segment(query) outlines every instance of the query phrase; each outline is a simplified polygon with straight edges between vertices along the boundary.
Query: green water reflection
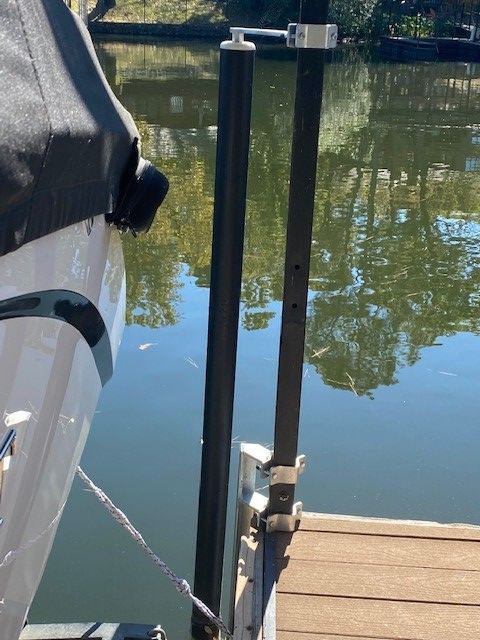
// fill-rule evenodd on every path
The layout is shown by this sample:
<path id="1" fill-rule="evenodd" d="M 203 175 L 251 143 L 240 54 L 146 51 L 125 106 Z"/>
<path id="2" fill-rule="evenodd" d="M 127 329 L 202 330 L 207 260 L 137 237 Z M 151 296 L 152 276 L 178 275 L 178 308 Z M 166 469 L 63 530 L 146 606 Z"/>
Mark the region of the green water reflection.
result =
<path id="1" fill-rule="evenodd" d="M 479 271 L 480 151 L 480 67 L 460 64 L 400 65 L 367 63 L 355 50 L 338 55 L 327 68 L 318 179 L 317 212 L 314 226 L 306 357 L 327 384 L 368 395 L 380 385 L 394 384 L 398 368 L 416 363 L 420 348 L 434 344 L 437 337 L 460 331 L 478 332 Z M 145 239 L 143 261 L 133 260 L 134 244 L 126 244 L 129 291 L 128 320 L 154 326 L 178 322 L 179 276 L 183 262 L 199 286 L 208 286 L 209 252 L 215 144 L 217 54 L 208 48 L 126 46 L 109 44 L 98 47 L 110 81 L 124 104 L 135 114 L 144 138 L 145 152 L 170 176 L 172 187 L 168 202 L 150 236 Z M 242 327 L 249 330 L 266 330 L 273 316 L 270 301 L 281 300 L 294 63 L 259 59 L 257 63 L 243 291 Z"/>
<path id="2" fill-rule="evenodd" d="M 338 53 L 327 67 L 312 258 L 300 436 L 300 449 L 308 456 L 298 495 L 312 511 L 480 523 L 480 433 L 478 428 L 480 261 L 480 66 L 457 64 L 379 64 L 351 50 Z M 141 239 L 124 238 L 128 288 L 127 325 L 114 377 L 103 393 L 81 464 L 133 519 L 155 550 L 181 575 L 192 579 L 200 457 L 215 149 L 218 58 L 216 48 L 204 43 L 141 45 L 100 42 L 96 48 L 114 91 L 135 117 L 142 135 L 145 155 L 156 162 L 171 179 L 171 191 L 150 233 Z M 259 56 L 256 67 L 249 187 L 234 429 L 232 487 L 235 479 L 238 441 L 268 442 L 272 441 L 283 270 L 295 62 Z M 31 616 L 32 620 L 111 620 L 163 622 L 170 638 L 187 638 L 189 607 L 75 482 Z"/>

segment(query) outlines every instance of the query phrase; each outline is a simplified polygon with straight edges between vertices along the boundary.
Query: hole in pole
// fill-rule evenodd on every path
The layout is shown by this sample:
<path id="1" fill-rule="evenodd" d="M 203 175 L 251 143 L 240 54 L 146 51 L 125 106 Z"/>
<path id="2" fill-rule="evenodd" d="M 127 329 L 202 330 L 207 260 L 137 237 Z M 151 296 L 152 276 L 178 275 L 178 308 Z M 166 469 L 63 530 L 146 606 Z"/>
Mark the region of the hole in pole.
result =
<path id="1" fill-rule="evenodd" d="M 292 306 L 293 309 L 296 309 L 297 307 L 297 303 L 293 303 Z"/>
<path id="2" fill-rule="evenodd" d="M 299 264 L 295 264 L 294 267 L 295 270 L 299 270 L 300 269 L 300 265 Z"/>

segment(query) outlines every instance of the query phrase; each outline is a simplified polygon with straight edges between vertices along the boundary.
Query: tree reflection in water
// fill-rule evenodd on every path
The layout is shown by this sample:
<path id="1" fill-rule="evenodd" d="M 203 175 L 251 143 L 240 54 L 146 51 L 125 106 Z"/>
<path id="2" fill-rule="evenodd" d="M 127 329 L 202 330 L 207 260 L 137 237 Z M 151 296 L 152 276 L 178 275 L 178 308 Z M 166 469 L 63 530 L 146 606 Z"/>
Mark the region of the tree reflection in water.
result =
<path id="1" fill-rule="evenodd" d="M 406 65 L 367 62 L 354 50 L 339 53 L 327 68 L 317 190 L 317 213 L 314 225 L 306 361 L 314 366 L 326 384 L 369 396 L 377 386 L 395 384 L 397 369 L 417 362 L 422 347 L 434 345 L 438 337 L 461 331 L 478 332 L 480 217 L 480 66 L 445 63 Z M 204 47 L 127 46 L 111 43 L 98 45 L 99 55 L 114 89 L 139 122 L 147 155 L 170 177 L 172 190 L 151 232 L 140 243 L 125 242 L 128 279 L 128 321 L 154 326 L 177 323 L 181 288 L 186 272 L 199 286 L 208 287 L 215 148 L 217 52 Z M 275 314 L 272 303 L 281 299 L 288 185 L 294 62 L 258 58 L 256 72 L 243 289 L 242 326 L 248 330 L 266 329 Z"/>

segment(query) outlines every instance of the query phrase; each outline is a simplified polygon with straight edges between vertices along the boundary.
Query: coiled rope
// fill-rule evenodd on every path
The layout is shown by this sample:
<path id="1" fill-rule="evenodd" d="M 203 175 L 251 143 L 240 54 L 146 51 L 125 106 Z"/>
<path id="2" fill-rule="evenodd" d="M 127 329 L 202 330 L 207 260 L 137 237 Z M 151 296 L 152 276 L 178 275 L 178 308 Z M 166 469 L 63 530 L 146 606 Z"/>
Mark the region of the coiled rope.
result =
<path id="1" fill-rule="evenodd" d="M 122 526 L 147 554 L 164 575 L 170 579 L 179 593 L 189 598 L 202 614 L 230 639 L 232 635 L 220 617 L 216 615 L 198 598 L 193 594 L 190 585 L 186 580 L 175 575 L 173 571 L 159 558 L 147 544 L 141 534 L 132 524 L 127 517 L 110 499 L 85 473 L 79 465 L 76 472 L 78 476 L 97 498 L 116 521 Z"/>

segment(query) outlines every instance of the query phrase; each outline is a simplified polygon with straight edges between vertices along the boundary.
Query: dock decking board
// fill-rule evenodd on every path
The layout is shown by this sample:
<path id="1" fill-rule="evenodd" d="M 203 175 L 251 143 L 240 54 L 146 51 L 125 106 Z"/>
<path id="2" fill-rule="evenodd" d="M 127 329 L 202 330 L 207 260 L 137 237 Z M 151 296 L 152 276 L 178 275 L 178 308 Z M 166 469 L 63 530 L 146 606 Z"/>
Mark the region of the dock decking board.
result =
<path id="1" fill-rule="evenodd" d="M 448 540 L 405 537 L 306 531 L 297 531 L 292 538 L 291 534 L 278 534 L 277 551 L 277 558 L 316 561 L 395 566 L 426 567 L 470 571 L 480 571 L 480 543 L 467 540 Z"/>
<path id="2" fill-rule="evenodd" d="M 472 525 L 446 525 L 435 523 L 383 520 L 334 515 L 310 514 L 302 519 L 299 531 L 293 534 L 275 533 L 275 553 L 277 569 L 276 600 L 277 640 L 406 640 L 473 640 L 480 637 L 480 528 Z"/>
<path id="3" fill-rule="evenodd" d="M 416 537 L 480 541 L 480 526 L 464 524 L 444 524 L 433 522 L 401 520 L 391 520 L 376 518 L 362 518 L 355 516 L 346 516 L 310 513 L 305 513 L 300 523 L 299 531 L 315 531 L 377 535 L 396 537 Z"/>
<path id="4" fill-rule="evenodd" d="M 392 640 L 391 638 L 366 636 L 352 636 L 324 634 L 295 632 L 289 632 L 279 631 L 276 636 L 276 640 Z"/>
<path id="5" fill-rule="evenodd" d="M 370 636 L 340 636 L 336 634 L 332 636 L 330 633 L 296 633 L 292 635 L 289 631 L 278 631 L 276 640 L 290 640 L 291 637 L 294 640 L 392 640 L 392 638 L 387 638 L 383 637 L 381 638 Z"/>
<path id="6" fill-rule="evenodd" d="M 279 570 L 278 591 L 288 593 L 331 596 L 342 596 L 347 595 L 352 597 L 454 604 L 480 605 L 480 572 L 460 571 L 426 568 L 370 565 L 326 562 L 318 563 L 301 560 L 290 560 L 286 571 Z"/>
<path id="7" fill-rule="evenodd" d="M 285 631 L 313 633 L 321 632 L 340 635 L 363 635 L 375 637 L 384 636 L 397 640 L 473 640 L 480 635 L 480 607 L 472 606 L 374 600 L 363 599 L 301 595 L 277 592 L 277 631 Z"/>

